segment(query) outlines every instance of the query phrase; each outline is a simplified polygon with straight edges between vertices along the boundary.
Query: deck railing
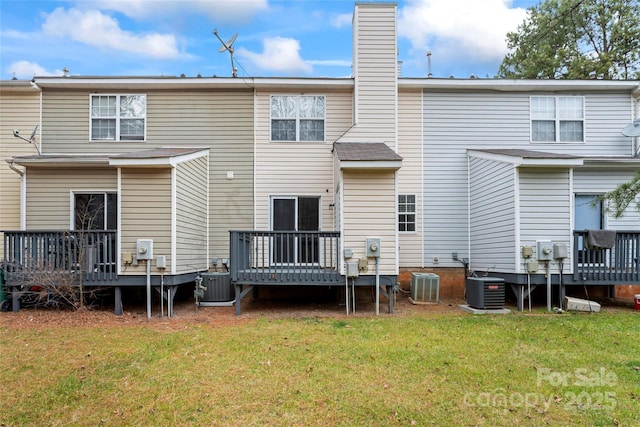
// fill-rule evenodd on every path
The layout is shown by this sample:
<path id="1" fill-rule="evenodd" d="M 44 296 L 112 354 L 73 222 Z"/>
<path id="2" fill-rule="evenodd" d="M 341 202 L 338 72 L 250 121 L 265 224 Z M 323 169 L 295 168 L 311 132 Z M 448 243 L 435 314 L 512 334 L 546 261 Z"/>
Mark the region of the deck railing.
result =
<path id="1" fill-rule="evenodd" d="M 611 284 L 640 283 L 640 231 L 616 231 L 615 245 L 609 249 L 590 249 L 585 246 L 588 230 L 574 231 L 574 252 L 573 261 L 574 281 L 581 282 Z"/>
<path id="2" fill-rule="evenodd" d="M 339 258 L 340 232 L 306 231 L 230 231 L 230 273 L 232 282 L 240 284 L 316 284 L 320 285 L 337 283 L 341 281 L 339 271 Z"/>
<path id="3" fill-rule="evenodd" d="M 51 231 L 4 231 L 4 252 L 3 269 L 8 282 L 28 280 L 30 274 L 51 271 L 73 274 L 81 274 L 84 282 L 117 280 L 117 268 L 116 231 L 110 230 L 105 231 L 83 230 L 79 231 L 59 230 Z"/>

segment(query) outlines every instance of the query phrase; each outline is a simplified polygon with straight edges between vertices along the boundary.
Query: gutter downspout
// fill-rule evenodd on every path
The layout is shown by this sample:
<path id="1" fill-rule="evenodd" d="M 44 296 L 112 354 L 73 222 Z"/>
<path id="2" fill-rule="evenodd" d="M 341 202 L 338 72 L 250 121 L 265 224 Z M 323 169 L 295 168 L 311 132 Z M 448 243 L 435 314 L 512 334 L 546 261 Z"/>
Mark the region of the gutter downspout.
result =
<path id="1" fill-rule="evenodd" d="M 8 164 L 10 169 L 17 173 L 20 177 L 20 229 L 25 231 L 26 227 L 26 219 L 25 215 L 26 209 L 26 182 L 25 171 L 17 168 L 14 163 L 13 159 L 7 159 L 6 161 Z"/>
<path id="2" fill-rule="evenodd" d="M 8 164 L 10 169 L 17 173 L 21 178 L 23 177 L 25 172 L 15 167 L 14 162 L 12 159 L 8 159 L 6 160 Z"/>

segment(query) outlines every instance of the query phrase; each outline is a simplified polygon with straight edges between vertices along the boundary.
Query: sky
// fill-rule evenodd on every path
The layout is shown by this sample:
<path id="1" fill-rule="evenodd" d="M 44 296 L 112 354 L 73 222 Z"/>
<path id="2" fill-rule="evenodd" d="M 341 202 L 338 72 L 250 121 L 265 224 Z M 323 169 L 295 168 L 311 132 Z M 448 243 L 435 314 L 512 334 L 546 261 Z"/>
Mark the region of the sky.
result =
<path id="1" fill-rule="evenodd" d="M 61 76 L 65 67 L 71 76 L 176 76 L 231 77 L 230 55 L 212 31 L 216 30 L 226 44 L 237 32 L 237 37 L 232 45 L 238 77 L 351 77 L 352 41 L 352 18 L 355 2 L 350 0 L 79 0 L 47 1 L 0 0 L 0 79 L 30 79 L 36 76 Z M 431 70 L 434 77 L 494 77 L 507 50 L 506 33 L 515 30 L 526 18 L 526 8 L 536 5 L 537 0 L 405 0 L 397 2 L 398 55 L 403 77 L 425 77 L 428 72 L 426 51 L 431 51 Z"/>

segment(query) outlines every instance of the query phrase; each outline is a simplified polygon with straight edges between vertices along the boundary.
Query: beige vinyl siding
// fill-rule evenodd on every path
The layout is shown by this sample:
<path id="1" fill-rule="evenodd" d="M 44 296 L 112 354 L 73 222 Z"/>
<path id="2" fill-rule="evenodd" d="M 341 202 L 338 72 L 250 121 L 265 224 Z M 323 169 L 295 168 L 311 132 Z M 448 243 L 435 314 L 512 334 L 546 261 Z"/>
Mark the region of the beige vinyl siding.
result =
<path id="1" fill-rule="evenodd" d="M 166 255 L 168 267 L 175 261 L 171 259 L 171 200 L 172 190 L 171 168 L 136 169 L 124 168 L 121 172 L 121 191 L 120 195 L 121 215 L 121 252 L 125 251 L 135 253 L 137 239 L 153 239 L 153 257 L 160 255 Z M 146 274 L 146 265 L 142 262 L 137 266 L 128 266 L 119 274 Z"/>
<path id="2" fill-rule="evenodd" d="M 470 179 L 470 203 L 470 269 L 477 271 L 485 271 L 490 270 L 504 272 L 517 272 L 517 266 L 514 256 L 516 249 L 516 173 L 513 164 L 471 157 L 469 161 Z"/>
<path id="3" fill-rule="evenodd" d="M 396 5 L 391 3 L 361 3 L 356 5 L 354 20 L 354 72 L 356 88 L 356 125 L 342 140 L 344 141 L 383 142 L 395 149 L 396 141 L 397 82 L 397 54 Z"/>
<path id="4" fill-rule="evenodd" d="M 421 110 L 422 94 L 420 90 L 410 92 L 406 91 L 400 92 L 399 97 L 398 136 L 398 154 L 403 158 L 402 168 L 398 170 L 398 194 L 411 194 L 416 196 L 416 232 L 399 232 L 399 253 L 400 267 L 423 267 L 423 261 L 422 246 L 423 242 L 422 229 L 422 213 L 424 208 L 422 204 L 422 119 Z"/>
<path id="5" fill-rule="evenodd" d="M 66 230 L 72 228 L 71 218 L 72 218 L 71 208 L 73 204 L 72 197 L 72 192 L 117 192 L 117 179 L 116 170 L 112 168 L 54 168 L 33 168 L 29 169 L 27 176 L 26 225 L 27 230 Z"/>
<path id="6" fill-rule="evenodd" d="M 21 180 L 19 174 L 9 168 L 5 160 L 11 157 L 37 154 L 34 146 L 13 136 L 13 129 L 18 129 L 22 135 L 28 139 L 36 124 L 39 124 L 39 92 L 32 90 L 11 91 L 11 88 L 2 87 L 0 93 L 0 230 L 18 230 L 20 229 Z M 0 260 L 4 255 L 4 246 L 0 244 Z M 0 231 L 0 241 L 3 241 L 3 233 Z M 17 168 L 23 170 L 24 168 L 18 166 Z"/>
<path id="7" fill-rule="evenodd" d="M 207 217 L 208 213 L 207 196 L 207 156 L 199 158 L 176 166 L 176 272 L 193 271 L 193 267 L 206 268 L 208 264 L 207 241 Z"/>
<path id="8" fill-rule="evenodd" d="M 570 247 L 572 240 L 571 200 L 573 196 L 570 192 L 571 183 L 569 170 L 564 168 L 555 169 L 535 168 L 519 168 L 519 181 L 520 195 L 519 199 L 521 224 L 520 237 L 520 245 L 528 245 L 536 247 L 536 240 L 545 240 L 557 243 L 563 243 Z M 557 264 L 551 262 L 553 270 L 557 273 Z M 570 260 L 565 263 L 570 266 Z"/>
<path id="9" fill-rule="evenodd" d="M 83 90 L 56 90 L 50 89 L 43 91 L 43 141 L 47 152 L 65 154 L 110 154 L 162 147 L 201 147 L 210 149 L 209 161 L 210 183 L 209 230 L 211 254 L 222 257 L 228 256 L 229 229 L 248 229 L 253 227 L 253 91 L 249 88 L 241 90 L 217 90 L 204 88 L 200 90 L 120 90 L 114 85 L 114 89 L 98 93 L 121 94 L 134 93 L 147 95 L 146 142 L 89 142 L 90 120 L 89 116 L 90 94 L 97 91 Z M 227 172 L 233 172 L 233 179 L 227 179 Z"/>
<path id="10" fill-rule="evenodd" d="M 376 237 L 381 238 L 380 274 L 393 275 L 398 274 L 396 249 L 396 218 L 395 171 L 371 170 L 372 171 L 343 170 L 343 189 L 344 193 L 343 202 L 343 231 L 344 247 L 353 250 L 354 259 L 366 256 L 366 237 Z M 375 274 L 375 260 L 370 258 L 368 271 L 360 273 L 367 275 Z"/>
<path id="11" fill-rule="evenodd" d="M 350 92 L 331 92 L 313 94 L 326 96 L 325 142 L 270 142 L 270 97 L 273 93 L 260 92 L 256 94 L 256 146 L 255 162 L 256 166 L 255 179 L 255 229 L 266 230 L 270 228 L 270 204 L 271 196 L 321 196 L 321 228 L 325 231 L 334 231 L 334 210 L 330 205 L 334 203 L 334 195 L 332 142 L 352 125 L 352 100 Z"/>

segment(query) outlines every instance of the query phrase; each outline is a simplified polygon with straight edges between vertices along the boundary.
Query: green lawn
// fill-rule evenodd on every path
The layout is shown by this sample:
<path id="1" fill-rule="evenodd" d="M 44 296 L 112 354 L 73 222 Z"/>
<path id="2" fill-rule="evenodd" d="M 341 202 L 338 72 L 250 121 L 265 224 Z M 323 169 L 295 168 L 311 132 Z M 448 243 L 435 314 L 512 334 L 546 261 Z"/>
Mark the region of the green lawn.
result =
<path id="1" fill-rule="evenodd" d="M 640 425 L 640 314 L 627 309 L 595 314 L 564 314 L 460 315 L 350 318 L 256 319 L 229 326 L 192 322 L 165 331 L 151 325 L 23 328 L 10 328 L 11 314 L 3 313 L 0 346 L 3 367 L 0 371 L 0 425 L 279 425 L 283 426 L 486 425 Z"/>

